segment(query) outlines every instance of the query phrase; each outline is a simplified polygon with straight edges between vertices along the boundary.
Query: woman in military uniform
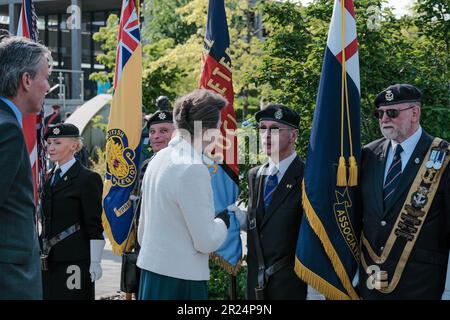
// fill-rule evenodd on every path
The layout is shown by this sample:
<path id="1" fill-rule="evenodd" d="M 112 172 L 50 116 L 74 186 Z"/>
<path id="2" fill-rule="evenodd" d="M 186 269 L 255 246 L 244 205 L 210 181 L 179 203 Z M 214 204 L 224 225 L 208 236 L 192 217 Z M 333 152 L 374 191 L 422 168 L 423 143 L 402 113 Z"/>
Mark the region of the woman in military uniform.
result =
<path id="1" fill-rule="evenodd" d="M 47 173 L 43 197 L 43 230 L 41 236 L 42 251 L 41 258 L 43 273 L 43 293 L 44 299 L 74 299 L 78 300 L 95 298 L 94 281 L 100 279 L 102 272 L 100 261 L 105 242 L 103 238 L 103 229 L 101 220 L 102 208 L 102 179 L 98 174 L 89 170 L 74 158 L 74 154 L 82 148 L 82 144 L 78 128 L 71 124 L 59 124 L 49 128 L 45 136 L 48 146 L 48 153 L 51 161 L 57 164 Z"/>

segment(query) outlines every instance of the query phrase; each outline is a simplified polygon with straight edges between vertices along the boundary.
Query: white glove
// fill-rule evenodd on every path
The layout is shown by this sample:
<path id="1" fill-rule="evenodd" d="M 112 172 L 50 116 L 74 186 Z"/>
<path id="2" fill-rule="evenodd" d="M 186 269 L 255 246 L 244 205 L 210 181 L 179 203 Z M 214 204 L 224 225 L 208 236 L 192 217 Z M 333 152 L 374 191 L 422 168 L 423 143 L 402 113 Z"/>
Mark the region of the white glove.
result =
<path id="1" fill-rule="evenodd" d="M 227 207 L 228 212 L 229 211 L 234 212 L 235 215 L 240 225 L 240 229 L 245 230 L 247 227 L 247 212 L 242 210 L 234 204 L 232 204 Z"/>
<path id="2" fill-rule="evenodd" d="M 99 240 L 95 239 L 97 240 L 90 240 L 90 261 L 91 261 L 89 270 L 91 278 L 91 281 L 94 282 L 98 280 L 102 277 L 102 269 L 100 264 L 103 251 L 105 244 L 105 240 Z"/>

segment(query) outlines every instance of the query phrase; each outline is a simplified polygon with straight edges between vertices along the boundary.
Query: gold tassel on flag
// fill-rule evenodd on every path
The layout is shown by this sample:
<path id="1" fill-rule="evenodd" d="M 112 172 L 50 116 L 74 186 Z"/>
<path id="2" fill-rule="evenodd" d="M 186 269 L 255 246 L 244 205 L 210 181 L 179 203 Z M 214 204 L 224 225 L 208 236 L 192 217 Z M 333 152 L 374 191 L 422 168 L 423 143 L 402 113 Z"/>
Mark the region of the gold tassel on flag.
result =
<path id="1" fill-rule="evenodd" d="M 353 186 L 357 186 L 358 178 L 358 169 L 356 160 L 354 156 L 350 156 L 349 161 L 349 177 L 348 186 L 352 187 Z"/>
<path id="2" fill-rule="evenodd" d="M 337 186 L 341 186 L 343 187 L 347 186 L 347 181 L 346 166 L 346 162 L 344 157 L 342 155 L 339 159 L 339 161 L 337 173 Z"/>

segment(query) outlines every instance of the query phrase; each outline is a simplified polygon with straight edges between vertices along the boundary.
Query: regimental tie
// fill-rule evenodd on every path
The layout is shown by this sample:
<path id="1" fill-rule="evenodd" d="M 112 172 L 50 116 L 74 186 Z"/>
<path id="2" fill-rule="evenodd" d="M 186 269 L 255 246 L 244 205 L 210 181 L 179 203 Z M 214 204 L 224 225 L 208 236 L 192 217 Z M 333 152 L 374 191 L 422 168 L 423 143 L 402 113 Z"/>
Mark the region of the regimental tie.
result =
<path id="1" fill-rule="evenodd" d="M 383 188 L 384 201 L 385 207 L 388 200 L 394 193 L 400 179 L 402 171 L 402 163 L 400 154 L 403 152 L 403 149 L 399 143 L 396 147 L 394 157 L 387 174 Z"/>
<path id="2" fill-rule="evenodd" d="M 52 187 L 56 185 L 56 184 L 61 178 L 60 173 L 61 175 L 61 169 L 59 168 L 58 167 L 55 171 L 53 176 Z"/>
<path id="3" fill-rule="evenodd" d="M 273 196 L 273 194 L 278 184 L 278 178 L 277 176 L 278 170 L 275 170 L 275 172 L 268 176 L 267 176 L 266 180 L 266 184 L 264 192 L 264 207 L 266 208 L 269 206 Z"/>

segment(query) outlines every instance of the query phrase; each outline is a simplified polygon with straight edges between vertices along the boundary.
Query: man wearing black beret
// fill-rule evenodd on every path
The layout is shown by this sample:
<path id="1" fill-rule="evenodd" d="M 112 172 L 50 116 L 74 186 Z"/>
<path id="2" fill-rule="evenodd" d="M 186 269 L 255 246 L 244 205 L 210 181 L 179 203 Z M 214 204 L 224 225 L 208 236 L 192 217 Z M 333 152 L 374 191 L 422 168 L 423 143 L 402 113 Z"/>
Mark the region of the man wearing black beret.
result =
<path id="1" fill-rule="evenodd" d="M 450 235 L 450 167 L 448 163 L 450 159 L 450 150 L 448 142 L 432 137 L 420 127 L 421 107 L 421 91 L 414 86 L 407 84 L 396 84 L 388 87 L 377 95 L 375 101 L 376 110 L 375 115 L 379 120 L 380 130 L 384 137 L 365 146 L 362 153 L 361 184 L 363 212 L 363 227 L 360 278 L 360 292 L 363 299 L 441 299 L 445 287 Z"/>
<path id="2" fill-rule="evenodd" d="M 242 219 L 247 215 L 234 205 L 228 207 L 229 210 L 234 211 L 242 226 L 246 224 L 248 249 L 247 258 L 248 271 L 247 282 L 247 298 L 268 300 L 283 299 L 306 299 L 307 285 L 294 273 L 294 261 L 299 229 L 303 213 L 301 197 L 301 184 L 303 177 L 304 164 L 295 151 L 295 144 L 298 136 L 300 117 L 295 111 L 281 104 L 271 104 L 265 109 L 258 112 L 255 117 L 258 124 L 263 151 L 269 158 L 268 163 L 251 169 L 248 174 L 249 196 L 248 219 Z"/>
<path id="3" fill-rule="evenodd" d="M 147 128 L 149 132 L 149 138 L 150 144 L 154 153 L 155 153 L 166 147 L 172 136 L 174 129 L 173 119 L 172 112 L 164 110 L 158 110 L 148 119 L 147 124 Z"/>

